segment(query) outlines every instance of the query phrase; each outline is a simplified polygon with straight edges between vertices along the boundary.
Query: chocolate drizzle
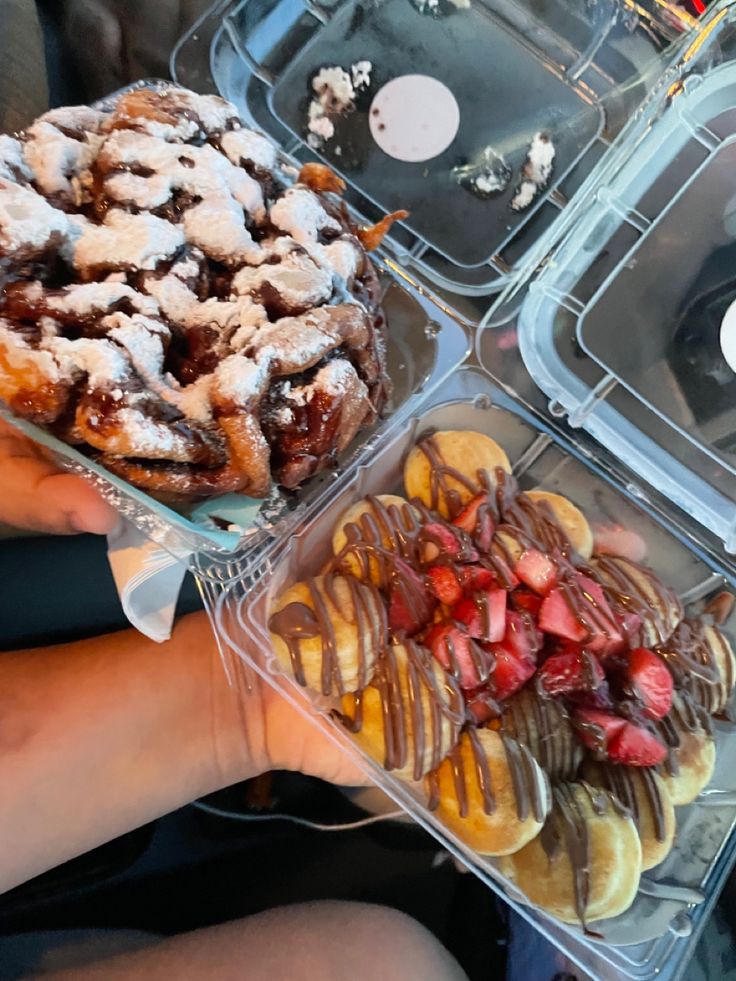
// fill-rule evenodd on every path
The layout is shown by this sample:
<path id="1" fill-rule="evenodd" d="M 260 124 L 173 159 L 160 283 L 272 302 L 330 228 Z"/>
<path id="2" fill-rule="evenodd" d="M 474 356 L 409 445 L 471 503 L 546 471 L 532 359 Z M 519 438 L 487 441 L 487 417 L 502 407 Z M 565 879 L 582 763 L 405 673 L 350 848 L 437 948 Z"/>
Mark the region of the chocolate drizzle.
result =
<path id="1" fill-rule="evenodd" d="M 631 637 L 631 646 L 649 646 L 665 643 L 683 615 L 682 603 L 676 593 L 662 583 L 652 570 L 619 557 L 597 556 L 594 565 L 612 606 L 626 613 L 632 613 L 640 618 L 641 624 L 638 637 Z"/>
<path id="2" fill-rule="evenodd" d="M 556 699 L 542 698 L 530 688 L 518 693 L 506 703 L 501 721 L 502 730 L 526 746 L 532 755 L 553 781 L 574 779 L 582 758 L 582 749 L 577 740 L 566 710 L 562 703 Z"/>
<path id="3" fill-rule="evenodd" d="M 416 509 L 407 503 L 400 505 L 392 502 L 386 506 L 378 497 L 371 495 L 366 498 L 369 508 L 354 522 L 348 522 L 343 529 L 347 541 L 335 558 L 335 566 L 346 568 L 347 557 L 354 557 L 358 563 L 362 579 L 370 579 L 371 559 L 377 563 L 379 584 L 386 584 L 390 581 L 394 566 L 394 558 L 398 556 L 412 562 L 415 558 L 417 536 L 423 523 Z"/>
<path id="4" fill-rule="evenodd" d="M 548 786 L 545 776 L 539 769 L 527 747 L 504 734 L 500 734 L 510 775 L 518 819 L 523 822 L 532 814 L 536 822 L 541 823 L 545 820 L 548 808 Z M 495 813 L 497 805 L 487 754 L 477 730 L 471 726 L 464 731 L 459 743 L 450 752 L 448 760 L 452 770 L 454 790 L 460 817 L 465 819 L 469 813 L 468 778 L 464 757 L 464 749 L 469 746 L 473 762 L 472 775 L 481 794 L 483 811 L 489 816 Z M 428 806 L 432 811 L 439 805 L 440 793 L 437 770 L 433 770 L 427 777 L 429 796 Z"/>
<path id="5" fill-rule="evenodd" d="M 690 696 L 692 700 L 714 715 L 723 710 L 730 698 L 734 683 L 733 658 L 727 641 L 719 629 L 700 620 L 688 619 L 682 621 L 670 639 L 656 650 L 667 663 L 673 675 L 676 685 Z"/>
<path id="6" fill-rule="evenodd" d="M 636 768 L 607 764 L 596 766 L 595 773 L 595 782 L 600 782 L 625 809 L 625 813 L 630 814 L 639 831 L 641 827 L 640 797 L 644 797 L 652 819 L 656 840 L 661 843 L 666 840 L 667 834 L 664 803 L 660 786 L 653 771 L 647 768 Z"/>
<path id="7" fill-rule="evenodd" d="M 358 645 L 358 687 L 362 689 L 369 681 L 369 657 L 373 658 L 385 647 L 388 629 L 385 607 L 377 590 L 371 583 L 363 583 L 351 576 L 345 576 L 335 572 L 329 572 L 320 580 L 311 578 L 306 581 L 312 608 L 301 602 L 290 603 L 272 615 L 269 621 L 269 630 L 284 641 L 289 652 L 293 672 L 298 684 L 306 685 L 301 644 L 303 639 L 320 637 L 322 649 L 321 672 L 321 691 L 325 696 L 335 691 L 341 695 L 346 692 L 333 620 L 325 600 L 325 596 L 344 620 L 355 625 Z M 347 593 L 348 603 L 343 603 L 338 593 L 338 582 L 344 583 Z"/>
<path id="8" fill-rule="evenodd" d="M 587 933 L 586 914 L 590 898 L 590 866 L 591 858 L 589 828 L 589 817 L 580 796 L 586 794 L 595 815 L 603 816 L 611 805 L 620 816 L 628 816 L 628 812 L 606 791 L 592 786 L 585 782 L 573 783 L 559 783 L 552 789 L 552 810 L 540 834 L 540 842 L 549 860 L 555 860 L 564 849 L 570 860 L 573 876 L 574 903 L 577 916 Z"/>
<path id="9" fill-rule="evenodd" d="M 462 472 L 446 463 L 435 438 L 430 435 L 417 444 L 417 448 L 424 454 L 430 464 L 430 507 L 436 511 L 440 510 L 443 499 L 451 519 L 457 516 L 463 508 L 463 500 L 459 491 L 450 484 L 451 480 L 458 483 L 473 497 L 481 493 L 484 488 L 484 482 L 479 472 L 475 482 Z"/>
<path id="10" fill-rule="evenodd" d="M 425 773 L 436 768 L 447 753 L 450 745 L 455 745 L 464 717 L 464 706 L 459 687 L 453 678 L 441 671 L 427 650 L 407 638 L 403 644 L 389 645 L 383 652 L 371 685 L 380 695 L 385 747 L 384 766 L 386 770 L 403 769 L 411 760 L 413 780 L 419 780 Z M 364 718 L 364 691 L 357 691 L 352 719 L 342 719 L 351 732 L 360 732 Z"/>

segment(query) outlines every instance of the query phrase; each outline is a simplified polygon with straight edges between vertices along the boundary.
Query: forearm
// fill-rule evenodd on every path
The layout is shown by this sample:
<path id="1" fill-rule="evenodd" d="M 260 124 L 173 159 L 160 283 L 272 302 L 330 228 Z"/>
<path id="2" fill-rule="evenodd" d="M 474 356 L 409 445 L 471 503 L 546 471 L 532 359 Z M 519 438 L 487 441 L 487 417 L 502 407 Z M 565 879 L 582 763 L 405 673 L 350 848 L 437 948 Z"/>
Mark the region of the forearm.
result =
<path id="1" fill-rule="evenodd" d="M 245 736 L 235 693 L 227 690 L 208 623 L 202 614 L 180 620 L 169 643 L 159 646 L 131 631 L 47 649 L 0 655 L 0 892 L 78 854 L 218 788 L 260 771 L 266 764 L 258 720 L 260 698 L 252 705 L 250 742 Z"/>

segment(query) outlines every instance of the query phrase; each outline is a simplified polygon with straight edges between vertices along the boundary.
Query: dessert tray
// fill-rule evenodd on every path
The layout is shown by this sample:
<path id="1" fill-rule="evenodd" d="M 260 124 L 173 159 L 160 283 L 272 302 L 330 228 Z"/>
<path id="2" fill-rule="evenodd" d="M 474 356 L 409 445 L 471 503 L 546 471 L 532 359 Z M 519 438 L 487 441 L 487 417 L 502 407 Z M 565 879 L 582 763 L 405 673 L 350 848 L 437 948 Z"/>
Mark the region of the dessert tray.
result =
<path id="1" fill-rule="evenodd" d="M 722 271 L 732 231 L 728 186 L 736 9 L 722 2 L 700 23 L 668 6 L 548 4 L 545 16 L 523 3 L 434 4 L 324 5 L 217 3 L 182 40 L 172 58 L 175 77 L 198 92 L 220 91 L 249 123 L 275 138 L 268 146 L 289 190 L 308 189 L 336 211 L 341 236 L 356 237 L 388 212 L 411 206 L 414 214 L 393 224 L 376 259 L 372 314 L 386 319 L 386 372 L 393 388 L 380 415 L 329 456 L 329 465 L 296 489 L 278 489 L 264 499 L 236 494 L 163 502 L 35 422 L 3 409 L 6 417 L 95 484 L 138 528 L 188 562 L 198 577 L 227 671 L 243 692 L 262 678 L 344 747 L 384 791 L 587 972 L 597 978 L 677 978 L 736 858 L 736 742 L 728 716 L 736 543 L 727 375 L 711 334 L 731 299 Z M 486 133 L 479 159 L 468 146 L 419 192 L 423 162 L 395 159 L 372 173 L 380 154 L 360 142 L 377 86 L 398 73 L 378 63 L 388 12 L 396 26 L 415 22 L 424 47 L 407 56 L 407 73 L 432 72 L 471 33 L 527 65 L 515 88 L 498 84 L 517 135 L 500 149 Z M 620 864 L 631 866 L 617 897 L 590 899 L 600 871 L 561 844 L 571 810 L 583 831 L 616 823 Z M 429 436 L 471 447 L 450 464 L 435 456 L 434 476 L 403 484 Z M 548 716 L 507 708 L 521 690 L 559 716 L 568 749 L 539 737 Z M 651 612 L 627 609 L 614 558 L 622 551 L 639 569 L 633 584 Z M 475 328 L 454 311 L 461 294 L 485 295 L 505 288 Z M 403 614 L 416 603 L 425 611 L 398 622 L 389 587 L 397 567 L 423 594 L 403 597 Z M 536 870 L 561 861 L 577 872 L 549 896 L 538 892 Z M 656 776 L 632 776 L 616 805 L 596 783 L 617 766 Z M 524 511 L 534 534 L 504 545 L 506 573 L 492 546 Z M 424 197 L 440 202 L 451 171 L 457 221 L 422 210 Z M 525 841 L 487 845 L 497 811 Z M 692 332 L 702 310 L 711 330 L 706 352 L 692 354 Z M 710 402 L 692 383 L 693 365 L 725 390 Z M 588 595 L 588 606 L 542 607 L 567 588 Z M 442 82 L 462 99 L 484 82 L 450 74 Z M 488 797 L 498 767 L 512 775 L 513 793 Z M 671 230 L 686 222 L 695 280 Z M 671 756 L 685 773 L 696 771 L 688 791 L 672 789 Z M 330 604 L 340 619 L 340 643 L 326 626 Z M 373 505 L 379 495 L 404 495 L 412 504 Z M 676 326 L 690 346 L 669 357 Z M 135 93 L 166 93 L 165 83 L 140 83 Z M 473 463 L 478 439 L 497 456 Z M 660 390 L 651 382 L 666 361 L 668 383 Z M 525 650 L 510 644 L 509 628 L 528 638 Z M 466 810 L 478 818 L 478 837 L 467 834 Z M 355 659 L 352 677 L 338 658 L 347 649 Z M 449 478 L 462 498 L 441 501 Z M 103 108 L 113 113 L 130 92 L 115 95 Z M 549 759 L 556 750 L 567 761 L 561 773 Z M 362 527 L 370 547 L 351 549 Z M 676 268 L 677 290 L 660 287 Z M 426 278 L 444 291 L 441 300 L 424 285 Z M 565 107 L 555 129 L 548 112 Z M 405 696 L 414 708 L 396 716 Z"/>

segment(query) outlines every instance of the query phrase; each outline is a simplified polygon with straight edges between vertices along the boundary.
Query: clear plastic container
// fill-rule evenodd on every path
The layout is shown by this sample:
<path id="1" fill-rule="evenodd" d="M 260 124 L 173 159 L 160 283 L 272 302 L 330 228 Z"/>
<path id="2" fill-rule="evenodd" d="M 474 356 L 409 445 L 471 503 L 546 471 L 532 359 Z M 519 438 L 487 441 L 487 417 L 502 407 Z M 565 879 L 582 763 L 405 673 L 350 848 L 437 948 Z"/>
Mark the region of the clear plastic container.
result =
<path id="1" fill-rule="evenodd" d="M 307 506 L 319 499 L 338 473 L 369 450 L 371 439 L 393 419 L 405 417 L 421 394 L 431 390 L 467 357 L 469 346 L 469 325 L 383 254 L 372 256 L 382 283 L 384 309 L 389 327 L 387 334 L 387 368 L 394 388 L 383 418 L 371 428 L 361 432 L 337 460 L 335 469 L 310 478 L 298 491 L 287 492 L 276 489 L 267 500 L 254 500 L 238 494 L 229 494 L 173 509 L 123 480 L 38 426 L 15 417 L 0 404 L 0 415 L 50 451 L 61 466 L 87 478 L 118 511 L 154 542 L 194 565 L 200 577 L 208 576 L 210 567 L 221 577 L 223 565 L 212 566 L 212 558 L 226 554 L 234 575 L 272 538 L 285 536 Z M 145 80 L 121 91 L 142 87 L 154 88 L 172 83 Z M 115 93 L 98 104 L 109 108 L 121 93 Z"/>
<path id="2" fill-rule="evenodd" d="M 332 704 L 320 697 L 313 697 L 285 673 L 271 651 L 267 624 L 271 602 L 292 583 L 318 571 L 331 554 L 331 532 L 342 511 L 367 494 L 400 492 L 403 460 L 416 439 L 427 429 L 471 429 L 488 433 L 506 449 L 523 488 L 541 487 L 564 493 L 593 520 L 613 517 L 642 536 L 648 546 L 647 560 L 694 610 L 727 582 L 706 559 L 689 548 L 678 531 L 628 495 L 615 476 L 604 451 L 591 466 L 588 449 L 531 406 L 502 390 L 483 369 L 468 367 L 455 372 L 444 385 L 421 403 L 408 421 L 392 425 L 376 445 L 370 461 L 355 467 L 331 488 L 330 500 L 307 516 L 288 540 L 275 544 L 246 578 L 234 582 L 221 594 L 213 615 L 221 641 L 352 753 L 372 778 L 490 886 L 506 895 L 515 907 L 595 977 L 669 978 L 708 915 L 723 878 L 736 857 L 736 744 L 729 726 L 718 732 L 718 768 L 711 786 L 698 803 L 678 810 L 678 832 L 675 847 L 663 865 L 645 874 L 633 907 L 622 916 L 594 925 L 604 939 L 595 942 L 577 928 L 564 926 L 538 910 L 530 908 L 498 873 L 491 860 L 483 859 L 445 829 L 410 789 L 363 754 L 328 713 Z M 736 615 L 723 629 L 736 629 Z"/>
<path id="3" fill-rule="evenodd" d="M 241 112 L 300 160 L 317 158 L 307 142 L 307 117 L 311 80 L 322 66 L 370 61 L 374 69 L 368 95 L 359 97 L 355 111 L 338 122 L 335 136 L 317 152 L 347 180 L 353 205 L 371 220 L 382 211 L 407 208 L 411 216 L 389 236 L 393 252 L 440 287 L 458 293 L 483 295 L 502 288 L 523 264 L 530 248 L 554 221 L 652 85 L 666 63 L 668 45 L 697 25 L 682 7 L 664 2 L 638 5 L 612 0 L 573 5 L 561 0 L 477 0 L 460 10 L 447 0 L 386 0 L 379 4 L 345 0 L 317 4 L 300 0 L 242 0 L 214 4 L 181 40 L 171 59 L 172 76 L 198 89 L 212 87 L 237 105 Z M 456 138 L 443 154 L 421 163 L 404 163 L 379 150 L 368 133 L 371 96 L 391 77 L 416 73 L 437 78 L 452 90 L 460 109 L 460 127 Z M 552 179 L 530 205 L 517 213 L 510 207 L 530 141 L 540 130 L 549 134 L 557 148 Z M 462 187 L 452 169 L 475 162 L 487 146 L 503 156 L 513 175 L 505 190 L 484 199 Z"/>
<path id="4" fill-rule="evenodd" d="M 676 67 L 667 72 L 643 113 L 624 134 L 618 149 L 607 157 L 596 182 L 579 198 L 547 244 L 544 268 L 520 278 L 487 315 L 476 338 L 482 360 L 489 327 L 513 323 L 526 368 L 551 401 L 550 410 L 574 427 L 583 427 L 635 473 L 645 486 L 656 488 L 721 541 L 729 567 L 736 549 L 736 460 L 734 439 L 736 378 L 720 351 L 719 332 L 724 312 L 736 295 L 729 267 L 736 233 L 731 216 L 736 189 L 731 176 L 736 134 L 736 62 L 732 61 L 736 18 L 734 7 L 723 7 Z"/>

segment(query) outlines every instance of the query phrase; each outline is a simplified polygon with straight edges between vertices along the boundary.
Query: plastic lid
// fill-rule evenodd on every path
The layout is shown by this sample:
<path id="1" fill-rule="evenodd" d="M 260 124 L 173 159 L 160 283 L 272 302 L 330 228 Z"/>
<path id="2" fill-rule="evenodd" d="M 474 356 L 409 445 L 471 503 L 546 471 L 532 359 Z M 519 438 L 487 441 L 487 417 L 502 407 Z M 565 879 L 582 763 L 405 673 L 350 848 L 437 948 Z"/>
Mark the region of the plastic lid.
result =
<path id="1" fill-rule="evenodd" d="M 539 276 L 521 281 L 495 306 L 484 326 L 500 320 L 513 298 L 527 294 L 515 319 L 521 355 L 534 380 L 551 399 L 551 410 L 575 427 L 584 427 L 631 469 L 719 537 L 730 554 L 736 552 L 736 375 L 727 360 L 721 342 L 732 344 L 724 318 L 736 296 L 736 186 L 733 177 L 736 154 L 736 66 L 725 53 L 732 49 L 736 11 L 726 6 L 713 11 L 699 35 L 665 77 L 640 118 L 630 128 L 574 208 Z M 698 65 L 710 66 L 703 75 L 697 74 Z M 712 69 L 715 57 L 725 62 Z"/>
<path id="2" fill-rule="evenodd" d="M 352 203 L 372 221 L 382 212 L 407 208 L 411 216 L 391 235 L 392 250 L 444 288 L 479 295 L 500 288 L 523 263 L 530 247 L 551 224 L 646 93 L 654 64 L 670 42 L 698 23 L 680 7 L 658 2 L 652 8 L 611 0 L 572 5 L 558 0 L 542 5 L 526 0 L 384 0 L 379 4 L 353 0 L 306 8 L 297 0 L 248 0 L 223 12 L 220 3 L 181 42 L 172 60 L 172 70 L 179 81 L 203 87 L 202 58 L 209 58 L 209 76 L 218 90 L 289 152 L 303 159 L 322 159 L 343 176 L 350 186 Z M 408 75 L 431 79 L 435 88 L 417 89 L 411 99 L 418 120 L 396 121 L 387 111 L 382 87 Z M 446 141 L 438 86 L 450 93 L 460 111 L 457 133 Z M 434 138 L 442 151 L 422 159 L 422 146 Z M 321 109 L 314 82 L 325 91 Z M 345 73 L 319 74 L 324 68 L 339 68 Z"/>

